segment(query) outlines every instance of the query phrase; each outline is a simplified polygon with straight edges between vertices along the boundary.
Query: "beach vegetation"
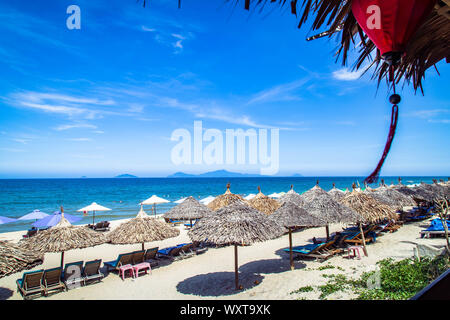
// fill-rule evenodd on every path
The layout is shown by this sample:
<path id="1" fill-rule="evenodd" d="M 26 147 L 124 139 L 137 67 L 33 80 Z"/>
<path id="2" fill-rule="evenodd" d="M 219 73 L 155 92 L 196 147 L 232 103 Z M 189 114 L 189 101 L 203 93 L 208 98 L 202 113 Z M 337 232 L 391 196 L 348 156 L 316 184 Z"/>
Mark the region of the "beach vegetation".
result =
<path id="1" fill-rule="evenodd" d="M 300 288 L 296 290 L 291 292 L 290 294 L 302 293 L 306 292 L 310 292 L 314 291 L 314 288 L 311 286 L 303 286 L 305 287 L 300 287 Z"/>

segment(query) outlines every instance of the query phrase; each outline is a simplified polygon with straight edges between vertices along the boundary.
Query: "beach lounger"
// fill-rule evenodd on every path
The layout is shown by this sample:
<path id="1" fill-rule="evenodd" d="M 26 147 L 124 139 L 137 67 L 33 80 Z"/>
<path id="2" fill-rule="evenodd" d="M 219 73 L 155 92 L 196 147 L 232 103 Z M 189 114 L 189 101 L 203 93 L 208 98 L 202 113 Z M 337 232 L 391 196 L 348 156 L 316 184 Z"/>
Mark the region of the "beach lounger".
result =
<path id="1" fill-rule="evenodd" d="M 165 218 L 164 218 L 166 223 L 172 224 L 174 226 L 184 223 L 184 221 L 171 219 Z"/>
<path id="2" fill-rule="evenodd" d="M 24 237 L 22 238 L 29 238 L 37 234 L 38 230 L 39 229 L 34 228 L 34 229 L 27 230 L 27 234 L 22 236 Z"/>
<path id="3" fill-rule="evenodd" d="M 357 245 L 363 245 L 362 236 L 360 231 L 350 235 L 344 236 L 343 240 L 342 238 L 344 244 Z M 376 240 L 376 234 L 374 231 L 377 227 L 378 226 L 374 225 L 363 230 L 364 234 L 365 241 L 366 245 L 368 243 L 375 242 Z"/>
<path id="4" fill-rule="evenodd" d="M 132 263 L 133 265 L 138 264 L 144 262 L 144 260 L 145 250 L 140 250 L 132 253 L 133 254 L 132 259 Z"/>
<path id="5" fill-rule="evenodd" d="M 159 262 L 157 257 L 158 247 L 153 248 L 147 249 L 144 255 L 144 261 L 149 262 L 152 268 L 159 265 Z"/>
<path id="6" fill-rule="evenodd" d="M 434 219 L 430 222 L 430 226 L 426 229 L 420 232 L 421 236 L 421 238 L 430 238 L 438 236 L 445 236 L 445 230 L 443 225 L 441 221 L 441 219 L 437 218 L 438 219 Z M 448 220 L 446 221 L 448 229 L 450 230 L 450 221 Z"/>
<path id="7" fill-rule="evenodd" d="M 101 259 L 100 259 L 95 260 L 86 262 L 82 273 L 84 285 L 94 281 L 100 281 L 102 280 L 104 276 L 100 271 Z"/>
<path id="8" fill-rule="evenodd" d="M 30 299 L 32 296 L 37 295 L 41 296 L 45 291 L 45 290 L 42 284 L 42 280 L 44 272 L 43 270 L 36 270 L 38 271 L 25 272 L 21 279 L 16 280 L 17 286 L 17 291 L 22 295 L 25 300 Z"/>
<path id="9" fill-rule="evenodd" d="M 295 253 L 295 258 L 301 258 L 308 257 L 313 258 L 322 262 L 333 256 L 338 253 L 342 253 L 344 251 L 341 249 L 331 249 L 335 242 L 335 239 L 329 240 L 331 241 L 321 243 L 302 245 L 304 246 L 297 246 L 292 248 L 293 253 Z M 290 252 L 289 248 L 285 249 L 282 249 L 286 252 Z"/>
<path id="10" fill-rule="evenodd" d="M 44 288 L 44 292 L 45 296 L 48 296 L 49 292 L 52 291 L 64 291 L 66 287 L 64 283 L 61 281 L 62 269 L 61 267 L 59 267 L 50 269 L 44 271 L 42 283 Z"/>
<path id="11" fill-rule="evenodd" d="M 79 261 L 77 262 L 69 263 L 65 265 L 61 278 L 64 284 L 65 284 L 66 290 L 69 290 L 69 288 L 73 288 L 78 287 L 77 284 L 80 284 L 84 282 L 84 279 L 82 275 L 83 263 L 83 261 Z"/>
<path id="12" fill-rule="evenodd" d="M 128 253 L 124 254 L 120 254 L 116 260 L 108 262 L 104 262 L 104 264 L 109 272 L 110 269 L 116 270 L 114 271 L 119 271 L 119 268 L 123 265 L 132 264 L 133 253 Z"/>
<path id="13" fill-rule="evenodd" d="M 171 247 L 162 249 L 157 252 L 158 257 L 173 259 L 174 259 L 174 257 L 178 256 L 179 253 L 184 246 L 188 244 L 187 243 L 183 243 L 176 246 Z"/>

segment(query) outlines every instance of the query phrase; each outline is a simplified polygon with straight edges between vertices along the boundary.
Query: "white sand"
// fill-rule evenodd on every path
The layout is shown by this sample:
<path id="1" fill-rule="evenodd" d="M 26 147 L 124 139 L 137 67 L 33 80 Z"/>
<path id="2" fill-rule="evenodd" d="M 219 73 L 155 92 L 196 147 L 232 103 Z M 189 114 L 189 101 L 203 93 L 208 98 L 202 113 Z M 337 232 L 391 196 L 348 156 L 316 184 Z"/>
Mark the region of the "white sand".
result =
<path id="1" fill-rule="evenodd" d="M 154 269 L 151 275 L 144 275 L 134 280 L 128 278 L 124 281 L 112 272 L 99 283 L 37 299 L 219 299 L 295 299 L 300 298 L 317 299 L 320 293 L 315 291 L 306 293 L 289 294 L 300 287 L 325 284 L 328 280 L 321 275 L 333 273 L 343 273 L 350 277 L 356 277 L 382 259 L 389 257 L 400 259 L 413 256 L 413 249 L 417 243 L 441 246 L 445 244 L 445 239 L 421 239 L 419 233 L 423 225 L 429 225 L 428 220 L 405 225 L 396 232 L 385 234 L 377 239 L 376 243 L 368 245 L 369 256 L 361 259 L 347 259 L 342 255 L 333 257 L 325 262 L 307 261 L 296 261 L 296 269 L 291 271 L 289 265 L 289 254 L 280 250 L 288 246 L 288 235 L 276 239 L 246 247 L 239 247 L 240 282 L 245 288 L 241 291 L 234 291 L 234 247 L 210 248 L 206 253 L 165 265 Z M 131 245 L 117 245 L 106 244 L 96 247 L 65 252 L 65 263 L 81 260 L 87 261 L 100 258 L 104 261 L 115 260 L 119 254 L 141 249 L 141 244 Z M 22 299 L 21 295 L 17 293 L 15 281 L 22 276 L 22 272 L 0 279 L 0 299 Z M 310 243 L 313 236 L 325 237 L 325 228 L 315 228 L 293 233 L 293 246 Z M 178 237 L 146 244 L 146 248 L 158 246 L 162 248 L 185 242 L 190 242 L 184 226 L 179 226 L 181 233 Z M 38 266 L 33 270 L 60 266 L 60 253 L 45 254 L 44 265 Z M 18 241 L 24 233 L 24 231 L 0 234 L 0 239 Z M 328 296 L 328 299 L 347 299 L 353 297 L 351 293 L 338 293 Z M 316 270 L 320 266 L 328 264 L 342 267 L 344 271 L 336 269 Z M 334 225 L 330 227 L 330 232 L 340 231 L 342 226 Z M 117 220 L 111 222 L 112 229 L 123 221 Z"/>

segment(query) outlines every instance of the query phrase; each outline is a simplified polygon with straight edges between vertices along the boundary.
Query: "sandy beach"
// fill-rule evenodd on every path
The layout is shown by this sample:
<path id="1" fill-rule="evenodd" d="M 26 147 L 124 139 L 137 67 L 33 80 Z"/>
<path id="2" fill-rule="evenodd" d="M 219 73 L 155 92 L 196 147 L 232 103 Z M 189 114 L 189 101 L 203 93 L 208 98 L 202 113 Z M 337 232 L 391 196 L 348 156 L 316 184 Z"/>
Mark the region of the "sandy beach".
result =
<path id="1" fill-rule="evenodd" d="M 289 255 L 281 250 L 288 247 L 288 235 L 276 239 L 244 247 L 239 247 L 239 262 L 240 282 L 245 289 L 241 291 L 234 291 L 234 270 L 233 247 L 209 248 L 206 253 L 177 261 L 164 263 L 159 267 L 153 269 L 151 275 L 143 275 L 136 279 L 127 278 L 123 281 L 116 273 L 109 273 L 102 282 L 37 299 L 130 299 L 134 300 L 145 299 L 264 299 L 318 299 L 320 293 L 316 291 L 292 294 L 291 292 L 303 286 L 314 286 L 325 284 L 328 280 L 322 275 L 334 273 L 340 273 L 355 278 L 365 271 L 371 270 L 377 261 L 386 258 L 402 259 L 413 256 L 416 244 L 425 244 L 439 247 L 444 245 L 445 239 L 421 239 L 419 233 L 423 225 L 430 224 L 426 221 L 405 224 L 395 233 L 386 233 L 378 238 L 375 243 L 368 245 L 368 257 L 348 259 L 343 255 L 335 256 L 323 262 L 300 260 L 295 262 L 295 270 L 291 271 L 289 265 Z M 78 250 L 72 250 L 65 253 L 65 262 L 99 259 L 106 261 L 115 260 L 119 254 L 141 249 L 141 245 L 120 245 L 104 244 L 99 246 Z M 0 299 L 23 299 L 16 289 L 16 279 L 21 278 L 22 272 L 0 279 Z M 325 237 L 325 228 L 312 228 L 293 233 L 293 246 L 311 243 L 313 237 Z M 190 241 L 184 226 L 177 226 L 181 232 L 178 237 L 146 244 L 146 248 L 157 247 L 162 248 Z M 46 253 L 44 264 L 32 269 L 36 270 L 55 267 L 60 265 L 60 253 Z M 0 240 L 20 241 L 24 231 L 0 234 Z M 356 296 L 350 292 L 338 292 L 326 297 L 330 299 L 351 299 Z M 330 233 L 342 230 L 343 225 L 330 225 Z M 111 223 L 112 229 L 127 220 L 116 220 Z M 332 265 L 339 268 L 318 270 L 323 265 Z"/>

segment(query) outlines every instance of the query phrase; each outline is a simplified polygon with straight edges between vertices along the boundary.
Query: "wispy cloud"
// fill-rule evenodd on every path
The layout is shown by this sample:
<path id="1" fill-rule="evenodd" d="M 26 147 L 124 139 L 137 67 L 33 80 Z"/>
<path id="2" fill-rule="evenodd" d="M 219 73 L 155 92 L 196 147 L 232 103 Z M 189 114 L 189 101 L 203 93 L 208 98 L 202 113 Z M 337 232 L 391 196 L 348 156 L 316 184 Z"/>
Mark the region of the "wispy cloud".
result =
<path id="1" fill-rule="evenodd" d="M 74 123 L 76 124 L 71 124 L 61 125 L 54 128 L 55 130 L 59 131 L 63 131 L 71 129 L 82 128 L 97 129 L 97 126 L 91 124 L 81 123 Z"/>
<path id="2" fill-rule="evenodd" d="M 342 68 L 338 70 L 333 72 L 332 75 L 334 79 L 344 81 L 354 81 L 359 79 L 364 72 L 366 68 L 362 68 L 356 71 L 351 71 L 347 68 Z"/>
<path id="3" fill-rule="evenodd" d="M 443 114 L 447 114 L 450 113 L 450 110 L 444 109 L 424 109 L 426 110 L 421 110 L 415 111 L 410 113 L 409 116 L 415 117 L 423 119 L 429 119 Z"/>
<path id="4" fill-rule="evenodd" d="M 309 77 L 308 77 L 288 83 L 279 85 L 273 87 L 259 92 L 254 95 L 247 103 L 247 105 L 258 103 L 272 102 L 277 101 L 285 101 L 300 100 L 301 98 L 299 94 L 295 94 L 295 91 L 303 87 L 308 81 Z"/>
<path id="5" fill-rule="evenodd" d="M 92 141 L 92 139 L 91 138 L 87 138 L 84 137 L 80 138 L 71 138 L 67 139 L 68 141 L 81 142 L 85 142 Z"/>

